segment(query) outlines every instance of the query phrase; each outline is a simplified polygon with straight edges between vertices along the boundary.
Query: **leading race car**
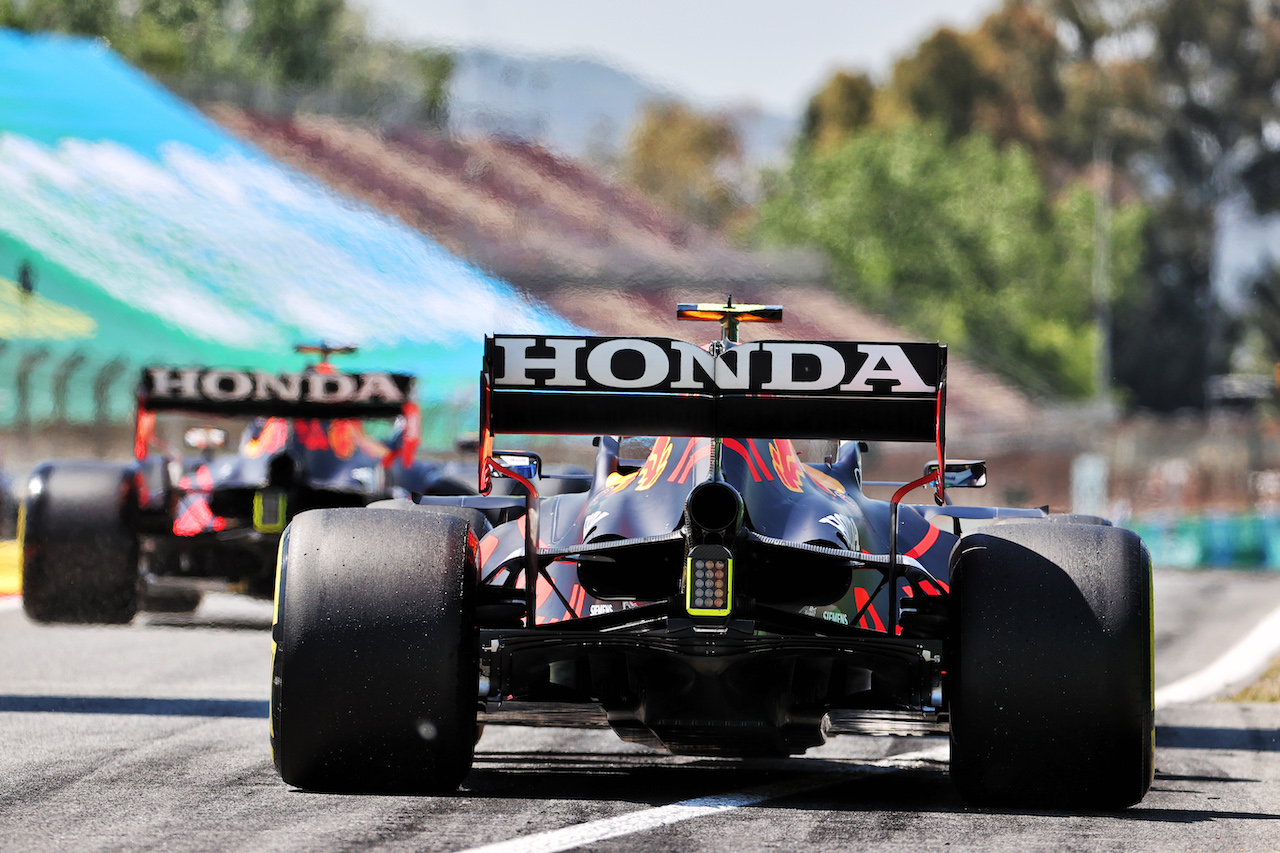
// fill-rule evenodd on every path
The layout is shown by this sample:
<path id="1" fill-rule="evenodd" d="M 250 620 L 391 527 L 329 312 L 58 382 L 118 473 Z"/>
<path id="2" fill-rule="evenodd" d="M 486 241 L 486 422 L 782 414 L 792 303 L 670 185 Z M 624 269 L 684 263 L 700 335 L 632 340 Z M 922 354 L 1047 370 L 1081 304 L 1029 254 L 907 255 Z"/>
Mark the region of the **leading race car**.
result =
<path id="1" fill-rule="evenodd" d="M 457 467 L 414 459 L 420 432 L 413 377 L 405 374 L 339 371 L 327 360 L 335 347 L 299 347 L 300 352 L 320 352 L 323 360 L 304 372 L 280 375 L 240 370 L 144 368 L 139 389 L 134 463 L 125 465 L 94 460 L 61 460 L 39 464 L 30 478 L 21 522 L 23 603 L 28 616 L 40 622 L 127 623 L 139 609 L 187 613 L 197 607 L 205 590 L 228 589 L 268 598 L 272 593 L 280 533 L 297 512 L 320 507 L 352 507 L 411 493 L 475 493 Z M 179 454 L 158 435 L 156 413 L 202 418 L 185 430 L 185 443 L 196 453 Z M 220 453 L 226 429 L 205 424 L 212 416 L 249 419 L 235 452 Z M 370 420 L 389 426 L 381 441 L 365 430 Z"/>
<path id="2" fill-rule="evenodd" d="M 440 498 L 301 513 L 284 533 L 277 576 L 271 717 L 273 760 L 285 783 L 318 791 L 454 791 L 470 769 L 479 723 L 610 727 L 623 739 L 689 755 L 768 756 L 800 753 L 832 734 L 950 734 L 952 778 L 962 797 L 976 804 L 1060 808 L 1119 808 L 1142 800 L 1154 774 L 1150 556 L 1137 535 L 1099 519 L 1027 509 L 952 506 L 946 488 L 984 484 L 985 463 L 948 461 L 945 454 L 946 347 L 934 344 L 770 341 L 737 343 L 738 322 L 780 319 L 780 307 L 680 306 L 681 318 L 720 320 L 725 333 L 706 347 L 669 339 L 498 335 L 487 340 L 481 392 L 481 484 L 488 493 L 496 475 L 521 484 L 524 495 Z M 923 476 L 880 501 L 863 492 L 860 443 L 846 440 L 823 463 L 805 463 L 792 442 L 798 438 L 928 441 L 937 449 Z M 597 433 L 595 470 L 547 497 L 537 455 L 494 451 L 494 434 Z M 644 458 L 628 458 L 622 436 L 657 435 Z M 905 505 L 904 497 L 921 486 L 933 490 L 933 504 Z"/>

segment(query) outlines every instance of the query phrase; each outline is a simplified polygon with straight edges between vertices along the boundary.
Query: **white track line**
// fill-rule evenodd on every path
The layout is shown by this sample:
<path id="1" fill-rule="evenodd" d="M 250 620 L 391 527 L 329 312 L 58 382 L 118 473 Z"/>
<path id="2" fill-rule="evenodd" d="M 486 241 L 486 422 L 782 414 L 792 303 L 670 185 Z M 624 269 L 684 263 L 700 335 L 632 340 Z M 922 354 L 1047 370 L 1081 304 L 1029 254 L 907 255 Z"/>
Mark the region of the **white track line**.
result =
<path id="1" fill-rule="evenodd" d="M 6 595 L 0 597 L 0 612 L 21 609 L 22 603 L 21 595 Z"/>
<path id="2" fill-rule="evenodd" d="M 835 785 L 853 778 L 897 771 L 932 761 L 945 761 L 949 754 L 949 744 L 943 744 L 930 749 L 858 764 L 843 772 L 821 773 L 755 787 L 739 792 L 687 800 L 673 804 L 499 842 L 467 850 L 461 853 L 555 853 L 613 838 L 636 833 L 696 818 L 725 812 L 766 801 Z"/>
<path id="3" fill-rule="evenodd" d="M 1247 679 L 1264 669 L 1273 657 L 1280 653 L 1280 607 L 1265 617 L 1250 633 L 1213 663 L 1197 672 L 1155 691 L 1155 708 L 1161 708 L 1172 704 L 1189 703 L 1205 699 Z"/>

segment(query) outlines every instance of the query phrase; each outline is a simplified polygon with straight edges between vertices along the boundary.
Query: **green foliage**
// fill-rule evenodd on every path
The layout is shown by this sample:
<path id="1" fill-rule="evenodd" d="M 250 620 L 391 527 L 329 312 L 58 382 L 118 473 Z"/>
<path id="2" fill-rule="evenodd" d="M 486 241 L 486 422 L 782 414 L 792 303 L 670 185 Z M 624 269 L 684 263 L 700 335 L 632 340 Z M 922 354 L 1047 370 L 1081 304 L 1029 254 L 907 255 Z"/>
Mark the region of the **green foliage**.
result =
<path id="1" fill-rule="evenodd" d="M 368 39 L 364 20 L 341 0 L 0 0 L 0 26 L 31 32 L 54 31 L 105 38 L 124 57 L 146 71 L 172 81 L 208 78 L 269 85 L 292 90 L 320 89 L 342 101 L 371 103 L 389 98 L 405 105 L 400 115 L 440 127 L 446 121 L 448 88 L 455 60 L 448 51 L 407 47 Z"/>
<path id="2" fill-rule="evenodd" d="M 882 312 L 919 333 L 941 340 L 1030 385 L 1044 384 L 1057 393 L 1081 397 L 1091 392 L 1093 364 L 1092 290 L 1093 194 L 1078 186 L 1055 203 L 1049 199 L 1030 154 L 1013 144 L 1000 151 L 986 135 L 972 134 L 948 145 L 946 130 L 936 124 L 862 132 L 833 150 L 798 153 L 789 171 L 776 177 L 760 212 L 759 232 L 769 242 L 818 246 L 830 255 L 839 288 L 861 303 Z M 1135 206 L 1119 211 L 1113 221 L 1113 274 L 1127 281 L 1133 277 L 1140 254 L 1141 209 Z"/>
<path id="3" fill-rule="evenodd" d="M 891 125 L 903 120 L 940 122 L 947 130 L 948 139 L 954 140 L 975 131 L 990 135 L 999 145 L 1017 141 L 1043 161 L 1053 149 L 1053 117 L 1060 114 L 1065 97 L 1060 76 L 1064 52 L 1049 21 L 1028 3 L 1012 0 L 986 18 L 976 31 L 961 33 L 946 27 L 936 30 L 910 54 L 897 62 L 883 96 L 882 118 Z"/>
<path id="4" fill-rule="evenodd" d="M 108 39 L 119 27 L 120 19 L 115 0 L 30 0 L 24 4 L 14 4 L 14 9 L 19 9 L 22 19 L 20 28 L 32 31 L 51 31 L 80 34 Z"/>
<path id="5" fill-rule="evenodd" d="M 455 69 L 455 60 L 451 53 L 438 50 L 422 49 L 413 52 L 412 56 L 422 88 L 422 99 L 426 122 L 434 127 L 444 127 L 447 122 L 448 113 L 447 106 L 448 84 Z"/>
<path id="6" fill-rule="evenodd" d="M 339 62 L 338 39 L 340 18 L 345 8 L 343 0 L 248 0 L 250 22 L 244 34 L 245 43 L 252 52 L 265 59 L 271 74 L 277 82 L 319 85 L 330 81 Z"/>
<path id="7" fill-rule="evenodd" d="M 817 94 L 812 97 L 807 107 L 802 130 L 802 139 L 808 144 L 823 149 L 837 145 L 852 133 L 869 124 L 872 120 L 876 90 L 875 85 L 867 75 L 837 71 Z"/>
<path id="8" fill-rule="evenodd" d="M 625 176 L 643 192 L 702 224 L 717 228 L 725 224 L 742 204 L 725 177 L 724 171 L 732 168 L 740 157 L 740 145 L 735 132 L 728 122 L 717 117 L 703 115 L 678 102 L 658 102 L 647 106 L 630 137 L 623 164 Z"/>
<path id="9" fill-rule="evenodd" d="M 889 88 L 890 97 L 900 101 L 915 117 L 940 124 L 944 129 L 948 140 L 954 140 L 968 134 L 974 125 L 980 103 L 990 100 L 997 92 L 997 84 L 982 68 L 972 39 L 949 28 L 941 28 L 928 37 L 917 49 L 914 55 L 898 62 L 895 66 Z"/>
<path id="10" fill-rule="evenodd" d="M 1280 271 L 1263 269 L 1254 283 L 1251 310 L 1237 319 L 1223 309 L 1214 285 L 1216 213 L 1223 202 L 1246 192 L 1260 215 L 1280 211 L 1280 104 L 1275 95 L 1280 75 L 1280 5 L 1249 0 L 1007 0 L 972 31 L 937 30 L 897 63 L 887 84 L 875 93 L 871 128 L 905 130 L 931 122 L 951 145 L 938 167 L 942 176 L 952 163 L 973 161 L 967 146 L 974 137 L 992 140 L 1001 151 L 1020 149 L 1033 157 L 1043 197 L 1039 214 L 1025 208 L 1026 221 L 1009 225 L 1023 242 L 1018 264 L 995 249 L 988 230 L 1013 209 L 1001 201 L 1013 183 L 973 210 L 967 228 L 951 218 L 957 203 L 945 194 L 967 189 L 953 176 L 937 177 L 935 189 L 890 181 L 871 155 L 847 167 L 862 174 L 863 185 L 850 189 L 893 210 L 931 210 L 908 215 L 937 231 L 922 239 L 929 251 L 914 252 L 889 214 L 859 214 L 842 223 L 864 246 L 844 247 L 809 224 L 782 225 L 778 199 L 771 199 L 765 230 L 775 238 L 827 246 L 851 289 L 873 305 L 932 330 L 944 328 L 930 313 L 945 309 L 973 343 L 978 340 L 959 296 L 913 305 L 909 294 L 920 288 L 995 298 L 1001 312 L 990 328 L 1014 323 L 1029 359 L 1068 380 L 1059 387 L 1080 388 L 1087 311 L 1049 297 L 1049 288 L 1088 290 L 1092 245 L 1092 196 L 1069 188 L 1083 176 L 1111 175 L 1120 200 L 1145 197 L 1145 205 L 1116 209 L 1110 246 L 1113 377 L 1133 405 L 1165 411 L 1202 404 L 1206 377 L 1223 370 L 1244 327 L 1260 328 L 1280 358 Z M 819 168 L 811 145 L 797 149 L 797 163 L 781 186 L 793 201 Z M 989 283 L 1014 274 L 1042 289 L 1033 301 Z M 1028 277 L 1024 268 L 1037 257 L 1053 265 Z M 805 203 L 824 210 L 832 202 L 816 192 Z M 1036 314 L 1046 299 L 1061 315 Z M 1005 357 L 1011 344 L 989 348 Z"/>

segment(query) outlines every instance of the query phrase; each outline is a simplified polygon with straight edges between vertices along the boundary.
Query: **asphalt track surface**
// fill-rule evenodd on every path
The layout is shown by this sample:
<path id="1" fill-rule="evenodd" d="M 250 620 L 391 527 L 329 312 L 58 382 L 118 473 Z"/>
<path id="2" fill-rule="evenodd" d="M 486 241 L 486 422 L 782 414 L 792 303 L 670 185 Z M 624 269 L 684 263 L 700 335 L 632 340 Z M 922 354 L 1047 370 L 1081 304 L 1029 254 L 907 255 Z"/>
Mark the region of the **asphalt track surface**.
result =
<path id="1" fill-rule="evenodd" d="M 1280 851 L 1280 706 L 1204 701 L 1170 704 L 1157 714 L 1157 773 L 1152 793 L 1139 805 L 1118 813 L 1001 812 L 967 807 L 955 796 L 948 782 L 945 739 L 838 737 L 803 757 L 785 760 L 718 760 L 667 756 L 620 742 L 609 732 L 489 727 L 479 745 L 475 767 L 457 796 L 444 798 L 316 795 L 289 789 L 270 767 L 265 719 L 269 684 L 269 604 L 216 596 L 189 619 L 142 617 L 122 628 L 46 627 L 29 623 L 11 598 L 0 605 L 0 851 L 473 851 L 601 851 L 930 850 L 1103 850 Z M 1280 573 L 1156 573 L 1157 685 L 1166 687 L 1206 669 L 1280 606 Z"/>

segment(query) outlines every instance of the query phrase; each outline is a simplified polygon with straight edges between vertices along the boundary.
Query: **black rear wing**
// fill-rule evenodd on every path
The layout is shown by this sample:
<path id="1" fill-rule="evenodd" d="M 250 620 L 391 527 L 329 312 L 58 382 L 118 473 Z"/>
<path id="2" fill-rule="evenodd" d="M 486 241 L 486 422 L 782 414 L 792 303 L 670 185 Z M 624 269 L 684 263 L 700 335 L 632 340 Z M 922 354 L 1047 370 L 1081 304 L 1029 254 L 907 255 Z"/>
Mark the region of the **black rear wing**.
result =
<path id="1" fill-rule="evenodd" d="M 947 347 L 934 343 L 761 341 L 730 346 L 719 355 L 690 343 L 666 338 L 499 335 L 487 337 L 481 378 L 480 481 L 484 491 L 496 434 L 601 434 L 828 439 L 853 438 L 936 443 L 939 461 L 944 458 Z"/>
<path id="2" fill-rule="evenodd" d="M 500 335 L 486 338 L 481 407 L 482 433 L 602 434 L 763 437 L 799 439 L 863 438 L 868 440 L 939 441 L 943 428 L 947 347 L 931 343 L 890 343 L 767 341 L 739 344 L 716 356 L 692 343 L 670 339 Z"/>
<path id="3" fill-rule="evenodd" d="M 297 418 L 371 418 L 405 416 L 408 421 L 405 440 L 417 441 L 419 412 L 415 399 L 415 377 L 405 374 L 373 371 L 356 373 L 337 371 L 326 363 L 321 368 L 282 374 L 234 369 L 178 368 L 156 366 L 143 368 L 137 394 L 138 408 L 135 453 L 141 459 L 151 438 L 156 411 L 174 411 L 248 417 L 259 416 Z"/>

